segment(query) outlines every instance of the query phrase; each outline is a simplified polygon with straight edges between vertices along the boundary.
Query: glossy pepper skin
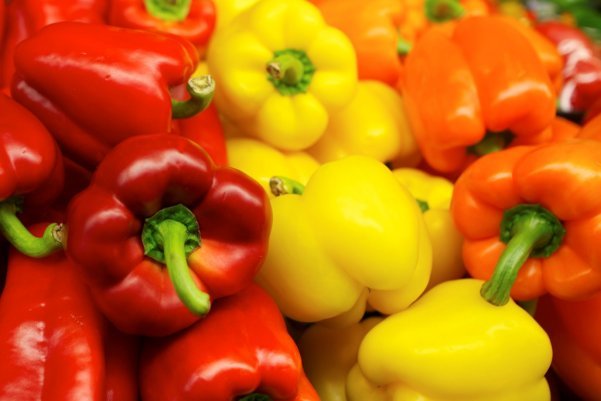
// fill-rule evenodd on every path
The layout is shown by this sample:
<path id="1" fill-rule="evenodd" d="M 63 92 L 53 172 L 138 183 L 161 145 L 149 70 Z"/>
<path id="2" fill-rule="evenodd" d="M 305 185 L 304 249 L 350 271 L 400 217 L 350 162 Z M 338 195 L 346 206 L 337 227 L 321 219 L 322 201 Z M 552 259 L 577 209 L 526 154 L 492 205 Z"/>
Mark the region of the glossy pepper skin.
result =
<path id="1" fill-rule="evenodd" d="M 107 0 L 13 0 L 6 2 L 6 12 L 7 16 L 5 38 L 0 49 L 0 86 L 9 89 L 14 71 L 14 53 L 16 45 L 44 27 L 51 24 L 64 21 L 77 21 L 89 23 L 104 23 L 107 6 Z"/>
<path id="2" fill-rule="evenodd" d="M 535 317 L 550 337 L 553 348 L 553 359 L 552 366 L 554 371 L 569 388 L 582 399 L 591 400 L 598 400 L 601 393 L 601 365 L 599 361 L 601 356 L 601 348 L 598 341 L 598 337 L 601 332 L 601 295 L 596 295 L 585 300 L 575 301 L 565 301 L 549 296 L 541 297 L 537 304 Z"/>
<path id="3" fill-rule="evenodd" d="M 27 212 L 45 208 L 59 196 L 64 182 L 64 170 L 62 156 L 52 136 L 35 116 L 22 106 L 7 96 L 0 94 L 0 232 L 11 244 L 30 256 L 44 256 L 62 247 L 61 240 L 61 226 L 54 223 L 48 226 L 42 237 L 33 236 L 23 225 L 17 217 L 17 213 L 23 209 Z"/>
<path id="4" fill-rule="evenodd" d="M 215 32 L 206 55 L 210 73 L 219 84 L 216 88 L 215 102 L 220 112 L 246 135 L 257 138 L 283 150 L 303 150 L 317 141 L 325 132 L 330 114 L 340 109 L 350 101 L 356 88 L 357 77 L 355 52 L 348 38 L 341 32 L 327 25 L 316 7 L 304 0 L 268 0 L 258 2 L 237 16 L 230 24 Z"/>
<path id="5" fill-rule="evenodd" d="M 394 400 L 421 401 L 463 400 L 468 401 L 547 401 L 551 399 L 549 387 L 544 377 L 551 363 L 551 344 L 546 333 L 527 312 L 513 302 L 501 307 L 493 307 L 479 295 L 481 280 L 464 279 L 445 282 L 431 289 L 406 310 L 387 317 L 367 333 L 359 348 L 358 361 L 347 377 L 347 395 L 349 401 L 369 400 L 374 401 L 390 401 Z"/>
<path id="6" fill-rule="evenodd" d="M 3 359 L 0 369 L 0 400 L 91 401 L 134 401 L 138 399 L 136 380 L 137 340 L 118 332 L 108 324 L 96 307 L 85 285 L 72 264 L 61 251 L 42 259 L 32 259 L 12 249 L 10 254 L 6 286 L 0 298 L 0 349 Z M 43 225 L 32 226 L 33 232 L 42 233 Z"/>
<path id="7" fill-rule="evenodd" d="M 283 319 L 275 303 L 262 289 L 254 284 L 233 296 L 216 302 L 214 309 L 207 318 L 172 336 L 148 340 L 144 343 L 140 364 L 140 381 L 142 397 L 145 401 L 176 399 L 182 401 L 249 401 L 254 400 L 277 401 L 318 401 L 319 397 L 303 373 L 301 358 L 296 345 L 288 333 Z"/>
<path id="8" fill-rule="evenodd" d="M 488 280 L 490 300 L 506 299 L 511 288 L 511 296 L 518 300 L 532 300 L 546 293 L 564 299 L 577 299 L 591 295 L 601 289 L 601 279 L 598 252 L 596 245 L 601 214 L 601 202 L 592 189 L 600 184 L 601 171 L 598 161 L 601 143 L 593 140 L 574 139 L 569 141 L 535 146 L 521 146 L 488 155 L 478 160 L 464 172 L 456 183 L 452 201 L 452 213 L 458 229 L 464 236 L 463 258 L 468 272 L 474 277 Z"/>
<path id="9" fill-rule="evenodd" d="M 432 250 L 421 212 L 415 200 L 395 178 L 385 165 L 365 156 L 350 156 L 339 160 L 323 164 L 313 173 L 301 194 L 289 191 L 271 200 L 273 212 L 273 224 L 267 258 L 257 277 L 257 282 L 273 296 L 284 315 L 300 322 L 315 322 L 329 319 L 330 324 L 341 326 L 354 323 L 361 319 L 368 306 L 386 315 L 404 309 L 421 295 L 427 284 L 431 270 Z"/>
<path id="10" fill-rule="evenodd" d="M 419 153 L 415 139 L 403 110 L 403 101 L 398 91 L 380 82 L 364 80 L 359 82 L 353 99 L 340 111 L 331 115 L 326 131 L 318 141 L 306 151 L 322 163 L 335 160 L 351 155 L 362 155 L 370 157 L 382 162 L 389 162 L 397 159 L 409 162 L 419 160 Z"/>
<path id="11" fill-rule="evenodd" d="M 207 106 L 212 91 L 210 79 L 203 83 L 208 86 L 198 90 L 199 97 L 173 106 L 169 89 L 186 83 L 197 67 L 199 53 L 190 42 L 174 36 L 102 25 L 73 22 L 61 22 L 44 28 L 20 44 L 15 51 L 16 76 L 12 88 L 13 97 L 33 112 L 46 126 L 56 139 L 66 156 L 92 171 L 111 148 L 128 137 L 170 131 L 173 117 L 183 108 L 190 105 L 196 112 Z"/>
<path id="12" fill-rule="evenodd" d="M 188 40 L 201 49 L 206 47 L 215 27 L 216 21 L 216 8 L 212 0 L 179 0 L 175 1 L 163 0 L 111 0 L 108 16 L 108 23 L 112 25 L 135 29 L 142 29 L 173 34 Z"/>
<path id="13" fill-rule="evenodd" d="M 81 270 L 101 310 L 120 329 L 129 333 L 148 335 L 166 335 L 187 327 L 209 312 L 211 300 L 234 294 L 249 285 L 265 257 L 271 221 L 271 212 L 267 196 L 259 184 L 236 169 L 215 166 L 203 149 L 188 139 L 174 135 L 155 134 L 130 138 L 113 149 L 96 170 L 89 187 L 79 194 L 69 205 L 67 219 L 68 229 L 67 252 Z"/>
<path id="14" fill-rule="evenodd" d="M 553 86 L 543 64 L 526 38 L 505 17 L 493 16 L 466 17 L 456 22 L 450 34 L 434 27 L 423 34 L 407 57 L 402 87 L 407 114 L 418 144 L 427 163 L 436 171 L 443 173 L 461 172 L 478 154 L 484 154 L 507 144 L 506 131 L 518 138 L 534 137 L 550 125 L 555 115 L 555 98 Z M 484 141 L 486 133 L 490 133 L 486 138 L 495 145 L 491 147 Z"/>

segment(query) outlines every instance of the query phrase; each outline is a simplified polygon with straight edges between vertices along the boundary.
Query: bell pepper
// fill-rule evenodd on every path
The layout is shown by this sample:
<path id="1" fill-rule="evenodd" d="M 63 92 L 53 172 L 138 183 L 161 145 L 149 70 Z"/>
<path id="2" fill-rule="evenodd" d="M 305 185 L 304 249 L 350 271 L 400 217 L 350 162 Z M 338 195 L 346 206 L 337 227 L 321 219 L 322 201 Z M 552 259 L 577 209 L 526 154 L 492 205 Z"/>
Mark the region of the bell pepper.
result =
<path id="1" fill-rule="evenodd" d="M 128 333 L 146 335 L 166 335 L 187 327 L 208 313 L 212 300 L 234 294 L 249 284 L 265 258 L 271 220 L 271 210 L 265 191 L 252 179 L 235 169 L 215 166 L 202 148 L 184 137 L 174 135 L 155 134 L 129 138 L 114 148 L 97 168 L 90 185 L 73 199 L 68 208 L 67 254 L 78 266 L 102 312 L 120 329 Z"/>
<path id="2" fill-rule="evenodd" d="M 505 147 L 513 136 L 526 138 L 536 136 L 551 124 L 555 115 L 555 99 L 553 87 L 543 65 L 529 42 L 505 17 L 495 16 L 466 17 L 456 22 L 451 34 L 435 28 L 430 29 L 419 39 L 406 59 L 402 88 L 407 114 L 418 144 L 426 161 L 437 171 L 444 173 L 460 172 L 471 162 L 480 155 Z"/>
<path id="3" fill-rule="evenodd" d="M 482 294 L 494 305 L 503 304 L 511 296 L 520 301 L 532 300 L 547 293 L 563 299 L 583 298 L 601 290 L 600 258 L 596 247 L 598 233 L 596 228 L 601 214 L 601 204 L 593 189 L 600 185 L 601 169 L 598 159 L 601 142 L 583 139 L 574 139 L 570 141 L 534 146 L 519 146 L 488 155 L 478 160 L 463 173 L 456 183 L 452 201 L 452 213 L 458 229 L 464 236 L 463 259 L 469 273 L 474 277 L 488 280 Z"/>
<path id="4" fill-rule="evenodd" d="M 0 94 L 0 233 L 18 250 L 30 256 L 42 257 L 62 248 L 62 224 L 50 223 L 41 237 L 34 236 L 26 228 L 17 215 L 23 209 L 45 208 L 48 204 L 58 197 L 64 183 L 64 171 L 61 154 L 51 135 L 35 116 L 19 104 L 7 96 Z"/>
<path id="5" fill-rule="evenodd" d="M 273 190 L 281 194 L 271 201 L 273 213 L 273 225 L 270 237 L 268 254 L 256 280 L 275 300 L 285 316 L 301 322 L 315 322 L 328 319 L 330 324 L 341 326 L 360 321 L 368 305 L 378 312 L 389 314 L 404 309 L 421 295 L 427 284 L 431 271 L 432 250 L 421 212 L 415 200 L 384 164 L 365 156 L 349 156 L 342 159 L 321 165 L 313 174 L 305 186 L 277 176 L 273 181 Z"/>
<path id="6" fill-rule="evenodd" d="M 12 90 L 13 97 L 33 112 L 48 128 L 67 157 L 92 171 L 111 148 L 128 137 L 170 131 L 173 118 L 189 117 L 208 107 L 214 88 L 214 82 L 208 77 L 187 80 L 195 71 L 198 61 L 198 52 L 190 42 L 175 36 L 103 25 L 72 22 L 61 22 L 46 27 L 19 44 L 15 52 L 16 75 Z M 187 83 L 190 99 L 172 99 L 169 89 Z"/>
<path id="7" fill-rule="evenodd" d="M 601 98 L 601 59 L 596 55 L 593 43 L 583 32 L 576 28 L 560 21 L 544 21 L 535 25 L 536 30 L 541 33 L 553 43 L 562 56 L 564 61 L 563 75 L 564 81 L 558 100 L 558 109 L 565 113 L 583 113 L 596 99 Z"/>
<path id="8" fill-rule="evenodd" d="M 419 153 L 418 148 L 403 111 L 403 104 L 402 99 L 396 90 L 377 81 L 359 81 L 356 93 L 350 103 L 337 113 L 332 114 L 327 128 L 323 136 L 311 147 L 307 151 L 322 163 L 338 159 L 350 155 L 362 155 L 371 157 L 382 162 L 387 162 L 398 159 L 410 161 L 419 159 Z"/>
<path id="9" fill-rule="evenodd" d="M 112 25 L 135 29 L 142 29 L 173 34 L 190 41 L 200 49 L 205 49 L 216 25 L 216 7 L 212 0 L 111 0 L 108 16 L 108 23 Z"/>
<path id="10" fill-rule="evenodd" d="M 582 399 L 591 400 L 597 400 L 601 391 L 601 350 L 598 339 L 601 332 L 601 295 L 596 295 L 585 300 L 571 301 L 565 301 L 549 296 L 538 299 L 535 317 L 550 337 L 553 348 L 553 359 L 552 366 L 554 371 L 567 386 Z"/>
<path id="11" fill-rule="evenodd" d="M 384 318 L 372 316 L 367 318 L 356 324 L 344 327 L 332 327 L 322 324 L 314 324 L 304 331 L 299 340 L 298 344 L 306 374 L 319 396 L 321 401 L 346 401 L 346 379 L 349 372 L 356 363 L 359 346 L 365 335 Z"/>
<path id="12" fill-rule="evenodd" d="M 216 29 L 229 25 L 234 18 L 238 15 L 247 9 L 253 6 L 258 0 L 214 0 L 215 5 L 217 10 L 217 14 Z"/>
<path id="13" fill-rule="evenodd" d="M 136 361 L 138 357 L 137 340 L 116 330 L 105 320 L 96 307 L 86 287 L 72 264 L 61 251 L 42 259 L 33 259 L 13 250 L 10 254 L 6 286 L 0 298 L 0 352 L 3 356 L 0 366 L 0 400 L 91 401 L 138 401 Z M 43 224 L 31 227 L 33 232 L 40 233 L 44 230 Z"/>
<path id="14" fill-rule="evenodd" d="M 229 160 L 231 166 L 240 170 L 247 174 L 257 181 L 271 198 L 276 197 L 272 193 L 270 187 L 270 180 L 274 175 L 287 177 L 296 181 L 304 185 L 320 165 L 312 156 L 305 152 L 300 151 L 292 152 L 282 152 L 270 146 L 265 143 L 254 139 L 242 137 L 235 137 L 227 139 L 226 143 Z"/>
<path id="15" fill-rule="evenodd" d="M 172 400 L 189 401 L 319 401 L 318 397 L 304 374 L 298 348 L 287 332 L 286 325 L 276 305 L 270 297 L 256 285 L 251 285 L 234 296 L 216 302 L 214 309 L 206 319 L 177 334 L 167 337 L 152 339 L 144 343 L 140 363 L 140 384 L 142 398 L 146 401 Z"/>
<path id="16" fill-rule="evenodd" d="M 552 356 L 551 343 L 546 333 L 527 312 L 513 302 L 500 307 L 493 307 L 480 296 L 481 280 L 462 279 L 445 282 L 431 289 L 406 310 L 387 317 L 368 332 L 360 345 L 357 364 L 351 369 L 347 379 L 347 395 L 349 401 L 419 400 L 508 401 L 534 400 L 539 401 L 550 400 L 550 390 L 544 376 L 550 365 Z"/>
<path id="17" fill-rule="evenodd" d="M 456 228 L 450 211 L 450 207 L 453 191 L 453 184 L 445 178 L 432 175 L 417 169 L 407 168 L 398 168 L 393 170 L 393 174 L 417 201 L 423 214 L 424 220 L 433 249 L 432 260 L 432 269 L 429 282 L 426 290 L 442 282 L 463 277 L 466 273 L 462 258 L 462 247 L 463 237 Z"/>
<path id="18" fill-rule="evenodd" d="M 601 140 L 601 112 L 600 114 L 586 122 L 582 127 L 582 128 L 578 134 L 578 137 L 583 138 L 588 138 L 592 139 Z"/>
<path id="19" fill-rule="evenodd" d="M 327 25 L 316 7 L 305 0 L 266 0 L 259 1 L 213 35 L 207 54 L 209 72 L 219 84 L 215 92 L 215 103 L 220 112 L 246 135 L 254 137 L 283 150 L 302 150 L 316 142 L 325 132 L 330 114 L 340 109 L 350 102 L 356 88 L 357 77 L 355 52 L 349 40 L 342 32 Z"/>
<path id="20" fill-rule="evenodd" d="M 14 53 L 16 45 L 44 27 L 51 24 L 63 21 L 78 21 L 92 23 L 103 23 L 107 6 L 107 0 L 11 0 L 6 2 L 6 25 L 4 33 L 5 40 L 0 48 L 0 86 L 8 91 L 14 71 Z"/>

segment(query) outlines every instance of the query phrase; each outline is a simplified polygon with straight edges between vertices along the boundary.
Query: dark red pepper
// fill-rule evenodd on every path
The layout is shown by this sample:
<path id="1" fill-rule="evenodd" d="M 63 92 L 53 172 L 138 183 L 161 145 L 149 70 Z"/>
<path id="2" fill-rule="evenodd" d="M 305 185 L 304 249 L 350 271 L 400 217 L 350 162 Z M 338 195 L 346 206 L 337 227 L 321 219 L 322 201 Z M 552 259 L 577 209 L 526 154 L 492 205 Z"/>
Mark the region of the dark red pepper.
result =
<path id="1" fill-rule="evenodd" d="M 171 131 L 172 119 L 192 116 L 207 107 L 212 97 L 215 84 L 209 76 L 198 77 L 189 80 L 198 63 L 198 52 L 191 43 L 176 36 L 109 26 L 71 22 L 61 22 L 46 27 L 19 44 L 15 51 L 16 76 L 11 90 L 13 97 L 33 112 L 46 126 L 56 139 L 67 157 L 92 171 L 111 148 L 128 137 Z M 178 100 L 172 98 L 170 89 L 187 83 L 189 98 Z"/>
<path id="2" fill-rule="evenodd" d="M 68 228 L 67 253 L 80 267 L 102 311 L 117 327 L 126 332 L 147 335 L 166 335 L 189 326 L 209 311 L 210 300 L 234 294 L 250 284 L 265 258 L 271 225 L 271 209 L 267 195 L 259 184 L 241 172 L 229 167 L 216 167 L 203 149 L 189 139 L 175 135 L 156 134 L 129 138 L 114 148 L 97 168 L 90 186 L 74 198 L 68 208 Z"/>
<path id="3" fill-rule="evenodd" d="M 134 401 L 138 399 L 136 379 L 137 340 L 115 330 L 98 311 L 77 271 L 61 251 L 42 259 L 32 259 L 12 249 L 10 254 L 6 286 L 0 298 L 0 354 L 2 358 L 0 365 L 0 400 L 89 401 Z M 42 225 L 32 226 L 32 231 L 38 233 L 44 229 Z"/>
<path id="4" fill-rule="evenodd" d="M 282 316 L 275 302 L 259 286 L 251 285 L 236 295 L 216 302 L 214 309 L 209 316 L 183 331 L 172 336 L 147 340 L 143 345 L 140 363 L 140 389 L 144 401 L 160 401 L 167 400 L 190 401 L 315 401 L 320 400 L 304 374 L 298 348 L 288 333 Z"/>

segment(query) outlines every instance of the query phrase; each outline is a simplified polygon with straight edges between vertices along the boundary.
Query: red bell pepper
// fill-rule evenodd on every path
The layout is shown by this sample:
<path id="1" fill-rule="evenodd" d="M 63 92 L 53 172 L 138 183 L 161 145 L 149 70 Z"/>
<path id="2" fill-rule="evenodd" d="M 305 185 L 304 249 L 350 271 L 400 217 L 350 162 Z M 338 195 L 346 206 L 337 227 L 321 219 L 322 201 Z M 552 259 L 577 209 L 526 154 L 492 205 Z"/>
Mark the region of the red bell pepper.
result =
<path id="1" fill-rule="evenodd" d="M 12 0 L 7 2 L 6 11 L 7 15 L 5 41 L 0 48 L 0 87 L 9 88 L 14 71 L 13 59 L 15 46 L 20 42 L 47 25 L 63 21 L 77 21 L 95 23 L 100 23 L 104 22 L 106 10 L 106 0 Z"/>
<path id="2" fill-rule="evenodd" d="M 174 34 L 188 40 L 201 49 L 206 48 L 216 23 L 216 8 L 212 0 L 111 0 L 108 22 L 112 25 L 138 29 L 143 29 Z"/>
<path id="3" fill-rule="evenodd" d="M 31 234 L 16 216 L 22 208 L 27 209 L 43 208 L 57 197 L 63 186 L 64 173 L 61 153 L 51 135 L 40 122 L 26 109 L 5 95 L 0 94 L 0 233 L 14 246 L 26 255 L 41 257 L 62 247 L 60 236 L 61 226 L 53 223 L 49 225 L 42 237 L 36 237 Z"/>
<path id="4" fill-rule="evenodd" d="M 47 26 L 19 44 L 15 51 L 16 76 L 12 88 L 13 97 L 37 115 L 55 137 L 66 156 L 90 169 L 94 168 L 113 146 L 131 136 L 171 131 L 172 118 L 189 117 L 206 108 L 212 98 L 214 83 L 208 75 L 188 80 L 198 64 L 198 52 L 190 42 L 175 36 L 101 25 L 72 22 L 63 22 Z M 169 88 L 187 83 L 190 98 L 184 101 L 172 99 Z"/>
<path id="5" fill-rule="evenodd" d="M 89 401 L 137 401 L 136 372 L 137 340 L 116 331 L 103 317 L 94 304 L 88 290 L 73 266 L 61 251 L 42 259 L 32 259 L 12 249 L 10 254 L 6 286 L 0 298 L 0 352 L 2 359 L 0 366 L 0 400 Z M 42 232 L 43 225 L 32 226 L 33 232 Z"/>
<path id="6" fill-rule="evenodd" d="M 214 309 L 207 318 L 172 336 L 147 340 L 143 345 L 140 363 L 140 387 L 142 398 L 146 401 L 176 400 L 181 401 L 316 401 L 320 399 L 303 372 L 300 354 L 295 343 L 288 333 L 284 320 L 274 301 L 259 286 L 251 285 L 239 293 L 227 299 L 216 301 Z"/>
<path id="7" fill-rule="evenodd" d="M 267 195 L 259 184 L 241 172 L 229 167 L 216 167 L 204 150 L 192 141 L 177 135 L 156 134 L 129 138 L 113 149 L 98 167 L 89 186 L 72 200 L 68 208 L 68 224 L 67 253 L 80 267 L 102 311 L 117 327 L 126 332 L 147 335 L 166 335 L 187 327 L 209 312 L 210 300 L 234 294 L 251 283 L 265 257 L 271 225 L 271 209 Z"/>

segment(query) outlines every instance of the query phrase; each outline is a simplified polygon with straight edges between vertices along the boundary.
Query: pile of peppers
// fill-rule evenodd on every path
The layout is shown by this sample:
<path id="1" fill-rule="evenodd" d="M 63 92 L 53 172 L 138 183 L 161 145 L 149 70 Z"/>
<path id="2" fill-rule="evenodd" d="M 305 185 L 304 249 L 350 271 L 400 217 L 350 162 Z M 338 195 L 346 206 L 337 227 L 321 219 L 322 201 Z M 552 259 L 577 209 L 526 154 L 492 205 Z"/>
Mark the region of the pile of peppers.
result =
<path id="1" fill-rule="evenodd" d="M 601 186 L 601 2 L 589 0 L 0 0 L 0 401 L 601 401 L 601 200 L 594 189 Z"/>

